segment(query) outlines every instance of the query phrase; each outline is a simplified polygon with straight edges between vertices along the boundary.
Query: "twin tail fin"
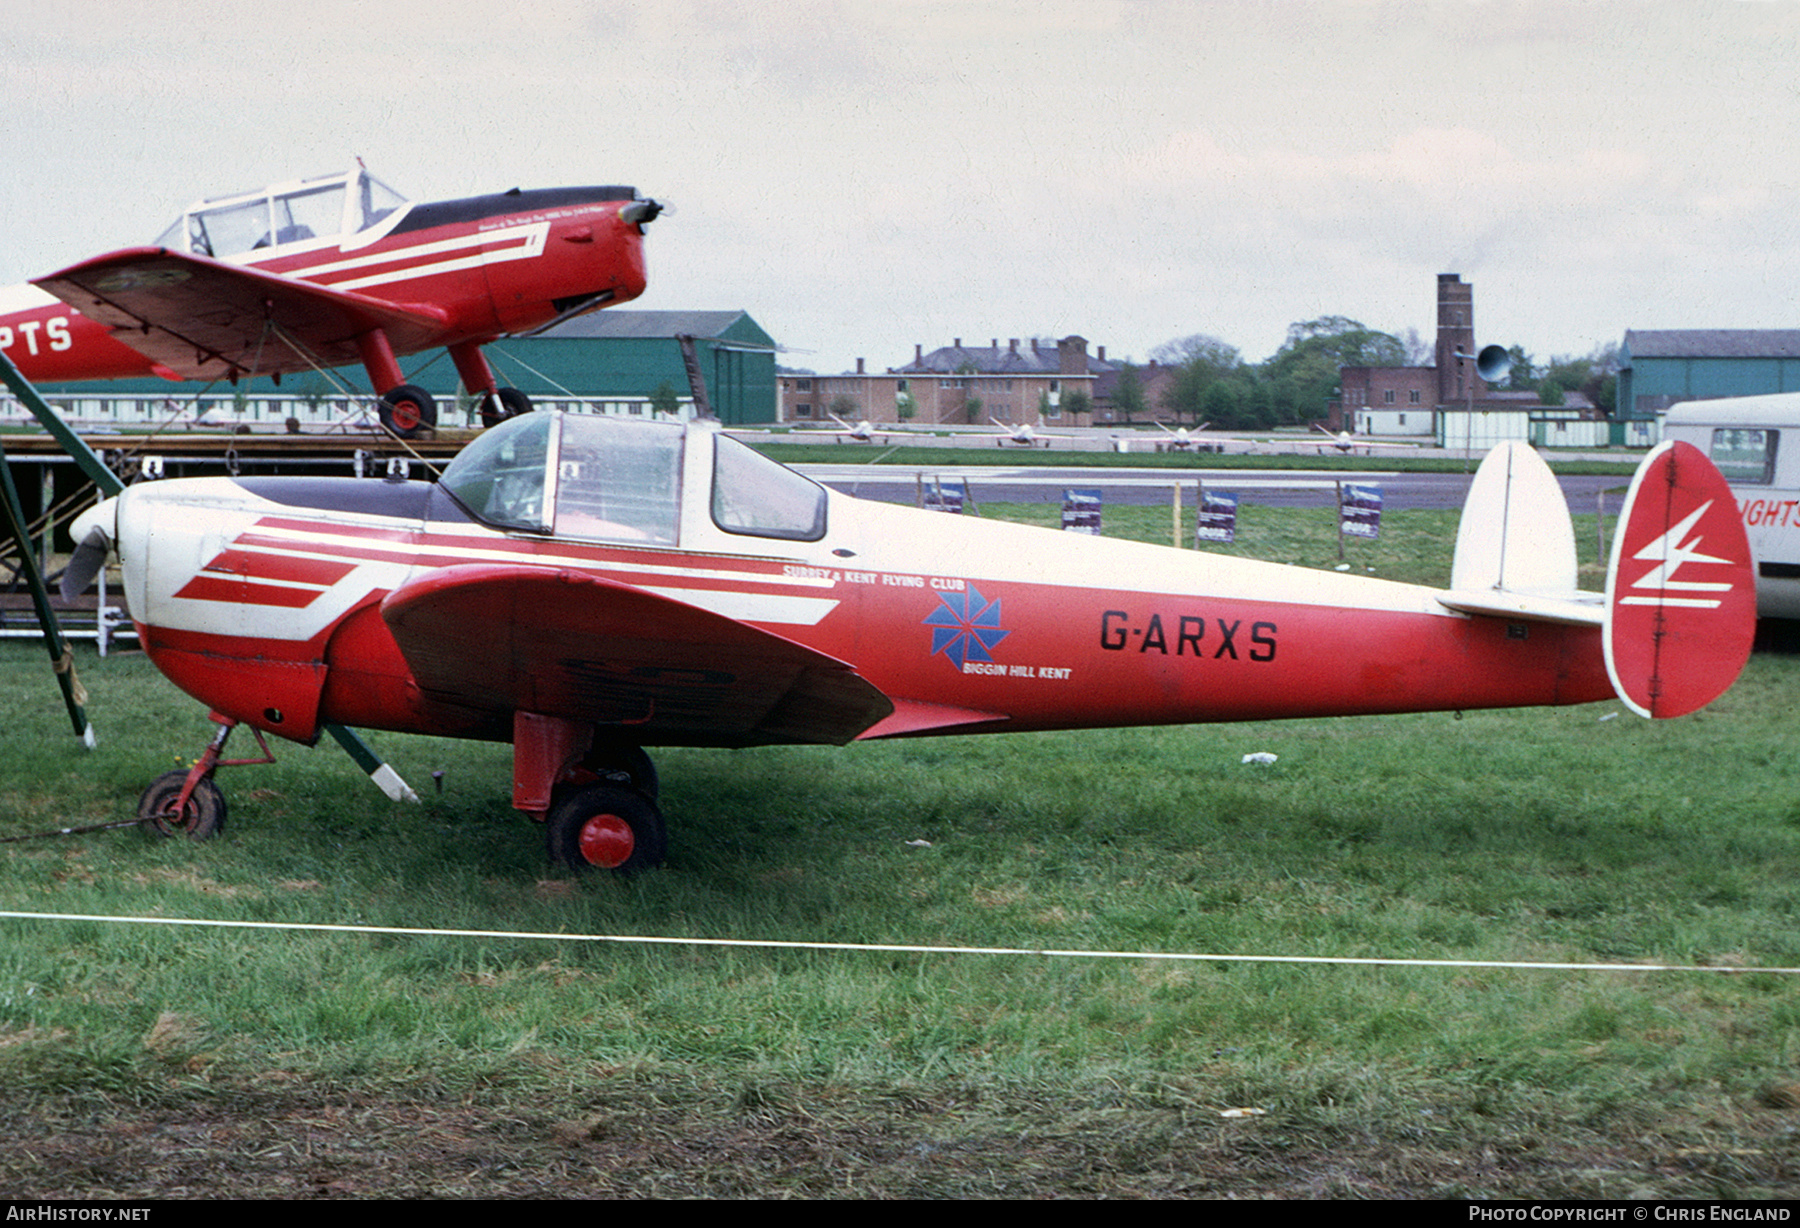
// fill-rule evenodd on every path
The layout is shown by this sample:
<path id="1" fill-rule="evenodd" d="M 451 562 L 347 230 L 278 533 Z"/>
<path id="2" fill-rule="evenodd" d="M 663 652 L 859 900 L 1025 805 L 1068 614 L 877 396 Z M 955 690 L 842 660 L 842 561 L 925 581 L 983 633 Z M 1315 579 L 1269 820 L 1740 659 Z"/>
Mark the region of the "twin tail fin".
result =
<path id="1" fill-rule="evenodd" d="M 1641 715 L 1665 719 L 1701 709 L 1731 685 L 1747 661 L 1755 631 L 1755 580 L 1753 560 L 1734 497 L 1723 477 L 1700 450 L 1686 443 L 1664 442 L 1640 463 L 1619 516 L 1603 594 L 1578 590 L 1575 542 L 1567 505 L 1546 463 L 1526 444 L 1513 440 L 1489 452 L 1471 486 L 1459 529 L 1450 590 L 1440 595 L 1440 604 L 1467 614 L 1600 627 L 1608 674 L 1621 701 Z"/>

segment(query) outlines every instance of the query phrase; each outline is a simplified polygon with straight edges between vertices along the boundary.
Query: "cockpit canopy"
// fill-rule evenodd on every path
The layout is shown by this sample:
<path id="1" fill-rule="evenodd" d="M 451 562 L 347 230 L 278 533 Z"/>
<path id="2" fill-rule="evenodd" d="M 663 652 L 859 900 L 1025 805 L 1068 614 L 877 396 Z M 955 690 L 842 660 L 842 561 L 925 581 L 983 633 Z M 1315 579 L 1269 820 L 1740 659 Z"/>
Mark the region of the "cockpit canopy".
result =
<path id="1" fill-rule="evenodd" d="M 349 249 L 374 240 L 391 227 L 410 202 L 359 167 L 348 172 L 275 185 L 257 191 L 206 200 L 193 205 L 155 241 L 167 249 L 223 259 L 289 244 L 338 245 Z"/>
<path id="2" fill-rule="evenodd" d="M 682 545 L 681 505 L 685 452 L 704 428 L 625 420 L 597 415 L 536 412 L 516 417 L 483 433 L 451 461 L 439 484 L 476 518 L 497 528 L 568 538 L 657 546 Z M 827 499 L 823 488 L 724 434 L 705 430 L 712 443 L 710 518 L 713 526 L 729 534 L 813 542 L 824 536 Z"/>

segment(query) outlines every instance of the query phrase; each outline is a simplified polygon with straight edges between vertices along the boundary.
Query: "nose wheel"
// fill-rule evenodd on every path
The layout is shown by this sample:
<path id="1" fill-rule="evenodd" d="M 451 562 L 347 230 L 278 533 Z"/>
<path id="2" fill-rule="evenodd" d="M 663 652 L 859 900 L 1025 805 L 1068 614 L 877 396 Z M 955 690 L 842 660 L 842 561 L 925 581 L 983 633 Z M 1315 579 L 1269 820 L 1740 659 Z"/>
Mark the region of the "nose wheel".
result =
<path id="1" fill-rule="evenodd" d="M 260 730 L 252 729 L 262 756 L 255 759 L 223 759 L 223 749 L 237 722 L 214 712 L 213 719 L 220 725 L 206 749 L 189 769 L 167 772 L 155 779 L 140 797 L 137 813 L 139 823 L 149 835 L 164 837 L 184 836 L 195 841 L 211 838 L 222 830 L 226 817 L 226 801 L 212 774 L 218 766 L 245 766 L 275 763 Z"/>
<path id="2" fill-rule="evenodd" d="M 661 865 L 666 854 L 666 831 L 659 808 L 651 799 L 628 785 L 606 782 L 564 789 L 545 817 L 547 850 L 552 863 L 581 874 L 602 870 L 627 875 Z"/>
<path id="3" fill-rule="evenodd" d="M 150 835 L 160 837 L 184 836 L 194 841 L 214 837 L 224 826 L 227 810 L 223 793 L 210 776 L 199 778 L 190 789 L 186 788 L 190 773 L 186 770 L 174 770 L 159 777 L 141 794 L 137 813 L 140 826 Z"/>

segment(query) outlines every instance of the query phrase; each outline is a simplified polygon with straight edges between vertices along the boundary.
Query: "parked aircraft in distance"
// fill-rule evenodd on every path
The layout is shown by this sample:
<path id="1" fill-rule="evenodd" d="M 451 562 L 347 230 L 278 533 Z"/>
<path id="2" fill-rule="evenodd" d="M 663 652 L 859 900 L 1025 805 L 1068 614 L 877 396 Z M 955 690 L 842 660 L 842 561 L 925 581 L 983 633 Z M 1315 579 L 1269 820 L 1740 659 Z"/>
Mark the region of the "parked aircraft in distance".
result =
<path id="1" fill-rule="evenodd" d="M 804 427 L 792 429 L 791 434 L 831 434 L 841 442 L 875 443 L 911 433 L 904 428 L 896 427 L 878 427 L 865 418 L 853 424 L 833 413 L 827 415 L 837 424 L 839 429 L 820 427 Z"/>
<path id="2" fill-rule="evenodd" d="M 1334 447 L 1339 453 L 1349 453 L 1359 448 L 1369 452 L 1379 448 L 1398 449 L 1411 449 L 1420 446 L 1412 443 L 1376 441 L 1344 431 L 1333 432 L 1315 422 L 1311 424 L 1314 430 L 1328 437 L 1329 442 L 1318 444 L 1321 451 L 1327 446 Z"/>
<path id="3" fill-rule="evenodd" d="M 1048 449 L 1051 445 L 1051 440 L 1057 438 L 1072 438 L 1072 436 L 1047 432 L 1040 432 L 1033 424 L 1027 423 L 1015 425 L 1004 423 L 990 416 L 990 422 L 1000 429 L 999 434 L 986 436 L 995 439 L 998 447 L 1011 443 L 1031 447 L 1040 442 Z"/>
<path id="4" fill-rule="evenodd" d="M 1195 437 L 1212 424 L 1203 422 L 1191 432 L 1185 427 L 1176 427 L 1173 431 L 1161 423 L 1156 423 L 1156 428 L 1171 439 L 1162 446 L 1176 452 L 1185 452 L 1190 448 L 1201 447 L 1201 441 Z"/>

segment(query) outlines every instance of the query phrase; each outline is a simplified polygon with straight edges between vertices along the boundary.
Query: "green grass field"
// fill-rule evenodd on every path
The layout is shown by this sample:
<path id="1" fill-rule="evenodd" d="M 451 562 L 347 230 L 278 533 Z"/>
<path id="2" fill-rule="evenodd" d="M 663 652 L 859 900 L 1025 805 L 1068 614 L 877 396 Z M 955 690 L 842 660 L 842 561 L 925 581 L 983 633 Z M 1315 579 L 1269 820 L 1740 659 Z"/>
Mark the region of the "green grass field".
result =
<path id="1" fill-rule="evenodd" d="M 0 1197 L 452 1196 L 1187 1196 L 1794 1197 L 1800 1188 L 1800 996 L 1790 975 L 1251 964 L 561 943 L 540 939 L 340 934 L 11 919 L 0 921 Z M 1737 687 L 1701 715 L 1654 726 L 1609 704 L 1557 709 L 658 754 L 673 848 L 667 869 L 626 882 L 552 876 L 535 829 L 509 809 L 509 748 L 374 734 L 425 803 L 389 804 L 336 749 L 277 745 L 278 765 L 221 772 L 232 815 L 218 841 L 155 841 L 132 829 L 8 844 L 0 910 L 26 912 L 736 939 L 1489 961 L 1687 964 L 1734 970 L 1800 965 L 1800 753 L 1791 719 L 1800 658 L 1759 654 Z M 211 727 L 137 655 L 81 662 L 102 744 L 86 753 L 69 733 L 41 647 L 0 646 L 0 836 L 128 817 L 145 782 L 199 751 Z M 1454 516 L 1392 515 L 1379 543 L 1351 543 L 1349 565 L 1396 578 L 1442 581 Z M 1286 561 L 1336 564 L 1328 513 L 1247 509 L 1240 550 Z M 1116 532 L 1166 538 L 1167 509 L 1109 517 Z"/>

